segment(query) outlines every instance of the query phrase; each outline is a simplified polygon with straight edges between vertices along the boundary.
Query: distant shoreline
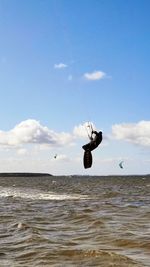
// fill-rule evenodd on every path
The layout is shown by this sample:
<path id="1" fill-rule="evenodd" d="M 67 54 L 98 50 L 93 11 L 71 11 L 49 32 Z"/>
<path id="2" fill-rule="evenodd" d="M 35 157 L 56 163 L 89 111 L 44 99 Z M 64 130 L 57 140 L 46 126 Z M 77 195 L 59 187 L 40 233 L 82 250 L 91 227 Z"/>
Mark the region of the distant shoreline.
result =
<path id="1" fill-rule="evenodd" d="M 0 173 L 0 177 L 11 177 L 11 176 L 15 177 L 13 176 L 18 177 L 35 177 L 39 176 L 37 177 L 42 176 L 53 176 L 52 174 L 46 173 L 34 173 L 30 172 L 32 173 L 28 172 L 9 172 L 11 173 L 5 172 L 7 173 Z"/>
<path id="2" fill-rule="evenodd" d="M 119 174 L 115 175 L 116 174 L 112 175 L 85 175 L 81 174 L 80 176 L 80 174 L 76 175 L 77 174 L 67 175 L 54 175 L 47 173 L 42 173 L 26 172 L 2 172 L 1 174 L 0 172 L 0 177 L 40 177 L 45 176 L 50 177 L 55 176 L 62 177 L 66 176 L 64 177 L 80 177 L 78 176 L 82 177 L 86 177 L 88 178 L 89 176 L 97 178 L 98 177 L 105 178 L 122 177 L 120 178 L 124 177 L 126 178 L 133 177 L 139 177 L 141 176 L 146 177 L 150 177 L 150 174 L 137 174 L 117 175 Z"/>

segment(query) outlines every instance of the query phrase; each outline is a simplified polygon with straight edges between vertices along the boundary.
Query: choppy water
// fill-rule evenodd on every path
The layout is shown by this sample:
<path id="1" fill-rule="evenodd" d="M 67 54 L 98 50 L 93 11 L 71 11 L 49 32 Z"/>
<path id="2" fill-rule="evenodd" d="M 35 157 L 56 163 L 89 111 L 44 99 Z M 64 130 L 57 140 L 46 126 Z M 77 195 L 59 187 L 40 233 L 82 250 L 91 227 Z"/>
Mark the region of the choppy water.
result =
<path id="1" fill-rule="evenodd" d="M 52 266 L 56 267 L 89 266 L 115 267 L 150 266 L 150 176 L 136 177 L 61 177 L 0 177 L 0 267 L 47 267 Z"/>

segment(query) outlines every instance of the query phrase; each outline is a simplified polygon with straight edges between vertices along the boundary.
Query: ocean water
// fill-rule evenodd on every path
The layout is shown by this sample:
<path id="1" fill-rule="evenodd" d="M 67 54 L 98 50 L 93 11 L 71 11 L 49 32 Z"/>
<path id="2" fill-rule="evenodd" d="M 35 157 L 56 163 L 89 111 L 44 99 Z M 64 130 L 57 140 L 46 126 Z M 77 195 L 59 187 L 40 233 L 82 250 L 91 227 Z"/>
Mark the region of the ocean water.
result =
<path id="1" fill-rule="evenodd" d="M 113 267 L 130 267 L 134 266 L 139 267 L 150 266 L 150 176 L 99 177 L 89 176 L 67 176 L 15 177 L 0 177 L 0 267 L 47 267 L 51 266 L 58 267 L 69 267 L 76 266 L 87 267 L 92 266 Z"/>

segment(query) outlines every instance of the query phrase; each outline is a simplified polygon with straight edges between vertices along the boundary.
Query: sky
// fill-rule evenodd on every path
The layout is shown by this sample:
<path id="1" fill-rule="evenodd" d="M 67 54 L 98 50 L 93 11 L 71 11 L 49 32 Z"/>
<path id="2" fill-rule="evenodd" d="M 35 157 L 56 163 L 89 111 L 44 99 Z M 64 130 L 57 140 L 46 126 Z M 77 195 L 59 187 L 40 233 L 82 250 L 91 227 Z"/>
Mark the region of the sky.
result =
<path id="1" fill-rule="evenodd" d="M 56 175 L 115 175 L 146 174 L 150 173 L 150 111 L 149 107 L 150 95 L 150 19 L 149 15 L 150 5 L 150 0 L 104 0 L 21 0 L 0 0 L 0 133 L 0 172 L 44 172 Z M 92 169 L 83 169 L 83 145 L 89 142 L 87 133 L 89 121 L 94 129 L 103 131 L 103 140 L 99 147 L 92 152 L 93 158 Z M 123 161 L 123 170 L 119 166 L 119 162 Z"/>

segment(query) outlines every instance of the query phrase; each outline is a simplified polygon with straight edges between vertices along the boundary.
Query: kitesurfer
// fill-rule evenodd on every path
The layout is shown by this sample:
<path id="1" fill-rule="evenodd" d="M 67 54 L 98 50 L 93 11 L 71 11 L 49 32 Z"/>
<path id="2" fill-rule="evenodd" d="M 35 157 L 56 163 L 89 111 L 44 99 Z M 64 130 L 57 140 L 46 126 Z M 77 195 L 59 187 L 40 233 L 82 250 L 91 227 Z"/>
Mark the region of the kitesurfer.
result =
<path id="1" fill-rule="evenodd" d="M 122 165 L 124 161 L 122 161 L 119 163 L 119 167 L 122 169 L 123 169 L 123 165 Z"/>
<path id="2" fill-rule="evenodd" d="M 92 131 L 90 139 L 91 141 L 87 144 L 81 147 L 86 151 L 88 150 L 91 151 L 98 147 L 98 146 L 102 141 L 102 137 L 103 139 L 102 135 L 102 131 L 99 132 L 95 131 L 92 130 Z M 95 135 L 94 139 L 92 135 L 95 134 Z"/>

